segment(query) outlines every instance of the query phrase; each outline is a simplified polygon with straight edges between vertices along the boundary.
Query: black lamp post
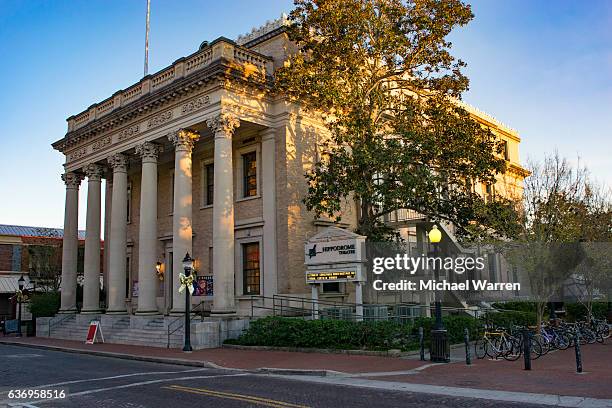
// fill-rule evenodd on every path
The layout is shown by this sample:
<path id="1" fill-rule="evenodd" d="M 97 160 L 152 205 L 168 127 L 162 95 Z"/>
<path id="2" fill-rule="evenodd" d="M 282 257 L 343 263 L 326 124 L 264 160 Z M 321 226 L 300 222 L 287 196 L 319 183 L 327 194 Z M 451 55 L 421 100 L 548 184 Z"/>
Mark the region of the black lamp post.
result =
<path id="1" fill-rule="evenodd" d="M 186 284 L 185 291 L 185 325 L 184 330 L 185 334 L 184 339 L 184 343 L 183 352 L 191 352 L 192 350 L 190 339 L 190 293 L 189 288 Z M 182 262 L 185 276 L 188 277 L 191 275 L 193 267 L 193 260 L 187 252 Z"/>
<path id="2" fill-rule="evenodd" d="M 19 307 L 18 314 L 18 325 L 16 337 L 22 337 L 22 322 L 21 307 L 23 292 L 25 281 L 22 274 L 22 276 L 18 279 L 18 284 L 19 292 L 17 297 L 18 309 Z"/>
<path id="3" fill-rule="evenodd" d="M 450 346 L 447 333 L 442 320 L 442 310 L 441 301 L 438 290 L 435 290 L 435 323 L 431 333 L 430 360 L 433 362 L 450 362 Z M 438 247 L 442 237 L 441 231 L 440 231 L 435 224 L 428 235 L 430 241 L 434 247 L 434 253 L 435 263 L 434 276 L 437 284 L 439 278 L 439 270 L 437 265 L 439 254 L 439 249 Z"/>

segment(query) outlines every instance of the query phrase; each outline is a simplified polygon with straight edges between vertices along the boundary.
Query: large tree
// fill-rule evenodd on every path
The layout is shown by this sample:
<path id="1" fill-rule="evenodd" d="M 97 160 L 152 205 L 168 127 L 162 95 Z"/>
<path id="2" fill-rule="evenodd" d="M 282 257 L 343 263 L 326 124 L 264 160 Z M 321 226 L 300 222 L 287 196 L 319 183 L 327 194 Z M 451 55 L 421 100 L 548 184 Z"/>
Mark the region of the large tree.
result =
<path id="1" fill-rule="evenodd" d="M 454 223 L 459 233 L 474 234 L 493 229 L 502 230 L 516 224 L 507 221 L 514 213 L 507 201 L 486 202 L 472 189 L 475 183 L 495 183 L 495 175 L 505 171 L 505 161 L 495 154 L 500 152 L 501 146 L 490 130 L 475 121 L 456 101 L 468 87 L 468 80 L 460 71 L 465 64 L 451 55 L 447 37 L 454 28 L 465 25 L 474 17 L 469 6 L 458 0 L 296 0 L 288 36 L 297 44 L 297 50 L 276 74 L 277 89 L 296 101 L 304 108 L 322 115 L 331 136 L 322 144 L 320 159 L 306 176 L 309 184 L 305 205 L 317 214 L 339 219 L 344 201 L 354 198 L 359 206 L 357 231 L 373 240 L 387 240 L 391 232 L 382 222 L 381 217 L 398 209 L 413 209 L 435 220 L 444 220 Z"/>

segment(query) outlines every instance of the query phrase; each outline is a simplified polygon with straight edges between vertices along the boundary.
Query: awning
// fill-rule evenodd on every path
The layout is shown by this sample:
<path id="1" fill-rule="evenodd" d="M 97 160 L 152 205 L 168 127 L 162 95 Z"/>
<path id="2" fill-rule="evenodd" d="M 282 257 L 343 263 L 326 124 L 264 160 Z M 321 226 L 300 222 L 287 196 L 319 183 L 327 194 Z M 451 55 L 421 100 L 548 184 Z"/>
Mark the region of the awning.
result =
<path id="1" fill-rule="evenodd" d="M 0 276 L 0 293 L 7 293 L 14 294 L 18 291 L 19 287 L 18 279 L 22 276 L 20 275 L 16 276 Z M 30 284 L 28 276 L 24 274 L 24 281 L 25 279 L 24 286 L 25 288 L 29 288 Z"/>

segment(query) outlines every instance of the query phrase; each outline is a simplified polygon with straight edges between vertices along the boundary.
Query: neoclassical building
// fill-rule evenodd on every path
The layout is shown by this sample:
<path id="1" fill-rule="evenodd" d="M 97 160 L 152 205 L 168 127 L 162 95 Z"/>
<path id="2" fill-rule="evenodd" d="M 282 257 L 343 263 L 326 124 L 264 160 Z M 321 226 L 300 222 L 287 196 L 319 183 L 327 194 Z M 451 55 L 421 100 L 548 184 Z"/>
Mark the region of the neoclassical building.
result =
<path id="1" fill-rule="evenodd" d="M 184 295 L 178 292 L 181 262 L 187 251 L 196 260 L 195 267 L 199 285 L 192 298 L 195 305 L 201 303 L 215 315 L 250 314 L 252 295 L 270 298 L 275 294 L 311 295 L 304 274 L 304 242 L 332 222 L 315 218 L 301 203 L 308 188 L 303 175 L 317 159 L 317 146 L 326 130 L 317 118 L 305 114 L 282 98 L 268 92 L 271 74 L 282 65 L 292 47 L 285 32 L 287 20 L 283 17 L 233 41 L 223 37 L 201 45 L 195 53 L 179 59 L 166 68 L 68 118 L 68 133 L 52 146 L 66 156 L 62 178 L 66 186 L 65 227 L 62 268 L 61 312 L 76 312 L 78 191 L 86 183 L 87 189 L 83 314 L 99 314 L 104 304 L 106 314 L 158 315 L 184 311 Z M 524 172 L 519 163 L 519 134 L 495 119 L 466 105 L 471 113 L 505 142 L 509 172 L 494 186 L 475 186 L 484 194 L 521 194 Z M 321 295 L 354 300 L 351 284 L 320 285 Z M 100 237 L 103 225 L 105 233 L 104 280 L 108 299 L 99 299 Z M 348 205 L 343 218 L 347 229 L 355 225 L 355 209 Z M 414 225 L 401 223 L 412 218 L 396 214 L 389 220 L 411 231 Z M 106 200 L 101 202 L 103 184 Z M 102 205 L 106 216 L 101 219 Z"/>

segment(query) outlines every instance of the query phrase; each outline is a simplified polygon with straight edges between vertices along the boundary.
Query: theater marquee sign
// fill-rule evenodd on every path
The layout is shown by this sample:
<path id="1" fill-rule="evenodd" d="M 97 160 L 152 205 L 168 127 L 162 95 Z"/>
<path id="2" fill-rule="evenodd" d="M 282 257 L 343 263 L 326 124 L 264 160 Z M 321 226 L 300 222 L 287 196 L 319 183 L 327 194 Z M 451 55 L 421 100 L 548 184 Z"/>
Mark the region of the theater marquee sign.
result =
<path id="1" fill-rule="evenodd" d="M 363 281 L 365 277 L 365 237 L 337 227 L 328 227 L 323 231 L 309 239 L 305 245 L 306 282 L 311 283 L 339 282 L 348 281 Z"/>

